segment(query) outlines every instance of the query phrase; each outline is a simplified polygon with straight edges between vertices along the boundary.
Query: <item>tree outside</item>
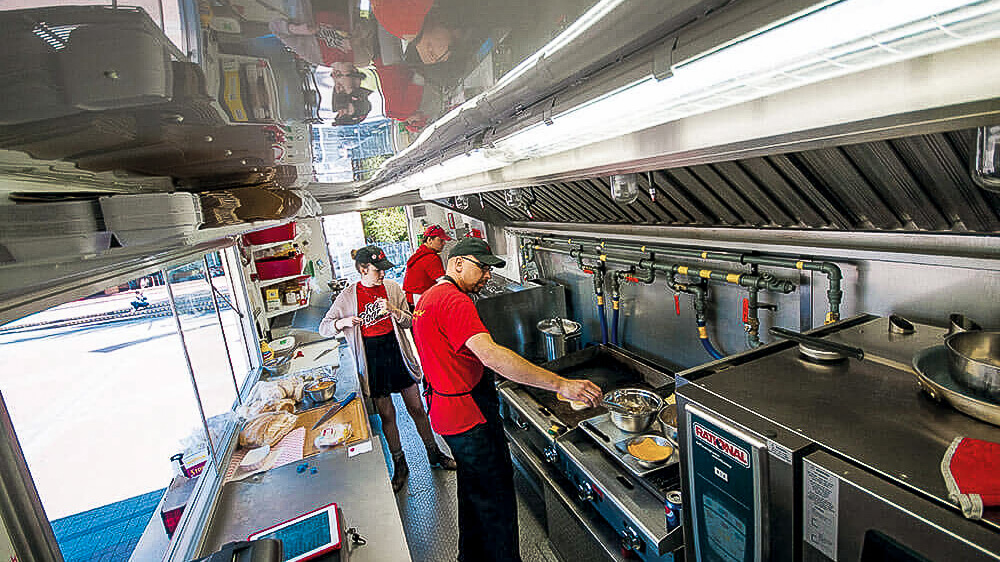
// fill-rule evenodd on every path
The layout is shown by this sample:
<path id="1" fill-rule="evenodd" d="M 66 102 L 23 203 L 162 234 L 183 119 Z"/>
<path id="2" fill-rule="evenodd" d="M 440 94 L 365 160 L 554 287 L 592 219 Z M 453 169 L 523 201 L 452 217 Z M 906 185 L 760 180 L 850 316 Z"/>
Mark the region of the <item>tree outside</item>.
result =
<path id="1" fill-rule="evenodd" d="M 365 239 L 369 243 L 392 242 L 399 242 L 408 240 L 407 218 L 402 207 L 393 207 L 362 212 L 361 215 Z"/>

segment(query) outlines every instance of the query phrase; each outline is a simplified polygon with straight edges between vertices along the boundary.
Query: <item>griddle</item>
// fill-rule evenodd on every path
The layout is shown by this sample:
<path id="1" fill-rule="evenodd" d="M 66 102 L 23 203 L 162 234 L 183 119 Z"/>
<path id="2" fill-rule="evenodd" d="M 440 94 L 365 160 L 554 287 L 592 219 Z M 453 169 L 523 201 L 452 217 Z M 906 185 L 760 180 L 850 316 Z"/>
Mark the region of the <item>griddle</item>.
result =
<path id="1" fill-rule="evenodd" d="M 605 393 L 619 388 L 632 387 L 646 389 L 665 396 L 673 391 L 674 382 L 672 375 L 669 371 L 617 346 L 603 344 L 572 353 L 556 360 L 540 365 L 568 379 L 587 379 L 599 386 Z M 559 400 L 555 392 L 524 386 L 525 391 L 543 407 L 547 409 L 568 428 L 576 427 L 585 420 L 608 412 L 604 407 L 588 408 L 581 410 L 573 410 L 568 402 Z"/>

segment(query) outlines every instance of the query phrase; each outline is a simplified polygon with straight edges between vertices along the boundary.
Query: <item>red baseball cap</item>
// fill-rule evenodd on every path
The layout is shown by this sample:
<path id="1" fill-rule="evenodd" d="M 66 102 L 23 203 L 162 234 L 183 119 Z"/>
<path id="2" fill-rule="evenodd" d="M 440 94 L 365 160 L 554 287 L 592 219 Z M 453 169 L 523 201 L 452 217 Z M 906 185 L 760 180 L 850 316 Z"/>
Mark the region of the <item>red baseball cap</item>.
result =
<path id="1" fill-rule="evenodd" d="M 435 224 L 430 226 L 424 231 L 423 236 L 424 238 L 439 237 L 447 241 L 453 240 L 446 232 L 443 228 Z"/>

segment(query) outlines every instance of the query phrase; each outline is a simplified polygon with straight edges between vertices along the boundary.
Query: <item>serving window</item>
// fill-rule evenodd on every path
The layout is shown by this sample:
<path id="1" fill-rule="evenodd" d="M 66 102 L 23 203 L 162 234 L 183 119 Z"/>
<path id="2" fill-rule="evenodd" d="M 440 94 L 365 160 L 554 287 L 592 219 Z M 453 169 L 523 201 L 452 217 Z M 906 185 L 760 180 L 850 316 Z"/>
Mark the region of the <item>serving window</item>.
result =
<path id="1" fill-rule="evenodd" d="M 0 408 L 5 407 L 35 488 L 64 560 L 77 560 L 109 554 L 115 559 L 128 559 L 147 525 L 162 527 L 159 500 L 181 466 L 170 457 L 186 449 L 190 460 L 201 446 L 207 451 L 206 474 L 213 473 L 211 451 L 225 452 L 225 438 L 235 428 L 229 412 L 252 384 L 259 361 L 258 346 L 248 319 L 246 293 L 236 254 L 231 247 L 105 289 L 93 295 L 52 307 L 0 327 Z M 202 414 L 217 433 L 212 448 L 208 448 Z"/>

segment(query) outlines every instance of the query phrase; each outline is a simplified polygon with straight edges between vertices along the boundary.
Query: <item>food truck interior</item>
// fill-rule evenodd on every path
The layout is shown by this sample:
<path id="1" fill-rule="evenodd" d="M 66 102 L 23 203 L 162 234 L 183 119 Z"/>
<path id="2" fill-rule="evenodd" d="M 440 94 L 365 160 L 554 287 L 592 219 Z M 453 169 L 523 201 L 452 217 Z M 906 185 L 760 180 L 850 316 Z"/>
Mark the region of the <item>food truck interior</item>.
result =
<path id="1" fill-rule="evenodd" d="M 602 406 L 577 410 L 548 392 L 500 378 L 497 389 L 506 438 L 516 469 L 522 559 L 547 561 L 1000 560 L 1000 0 L 135 0 L 0 0 L 0 552 L 12 561 L 161 560 L 455 560 L 458 541 L 455 472 L 429 470 L 402 400 L 395 403 L 413 475 L 396 495 L 384 431 L 342 334 L 320 336 L 318 324 L 340 291 L 358 279 L 349 250 L 378 243 L 396 266 L 387 276 L 401 281 L 406 260 L 434 224 L 449 238 L 441 256 L 466 235 L 483 238 L 505 262 L 474 301 L 495 341 L 565 377 L 590 379 L 605 392 Z"/>

